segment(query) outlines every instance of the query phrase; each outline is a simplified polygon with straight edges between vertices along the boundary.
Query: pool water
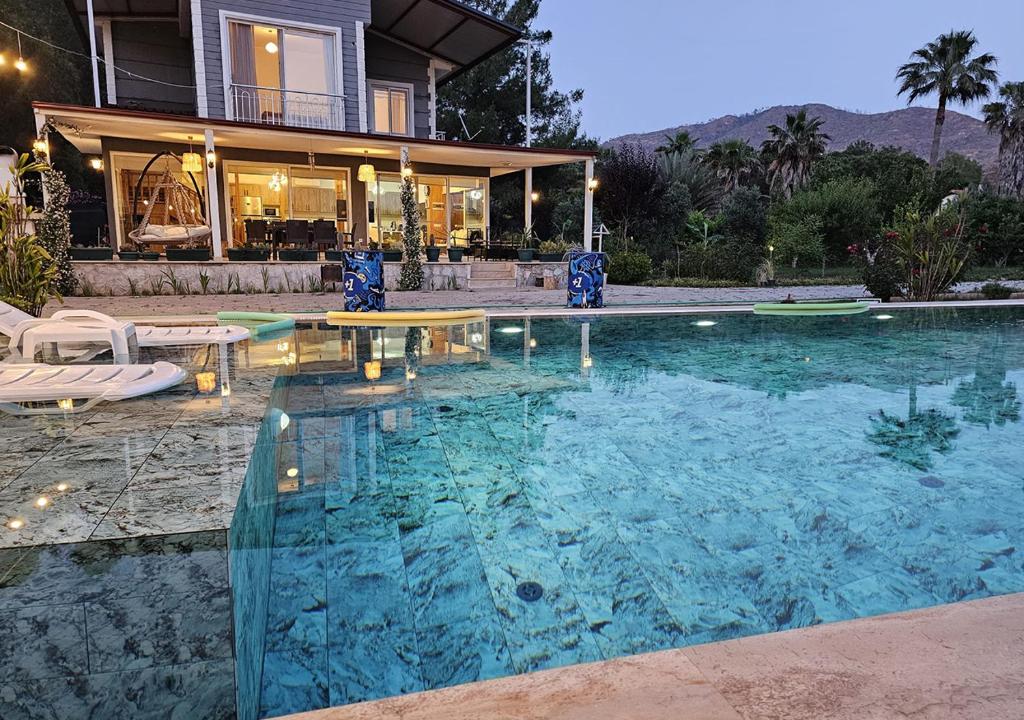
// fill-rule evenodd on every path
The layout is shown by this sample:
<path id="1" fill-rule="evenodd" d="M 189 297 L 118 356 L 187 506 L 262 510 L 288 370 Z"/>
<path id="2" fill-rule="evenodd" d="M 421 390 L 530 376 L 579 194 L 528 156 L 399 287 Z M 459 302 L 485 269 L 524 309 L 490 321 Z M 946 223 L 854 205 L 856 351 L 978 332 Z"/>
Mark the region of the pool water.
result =
<path id="1" fill-rule="evenodd" d="M 487 351 L 473 351 L 466 328 L 454 354 L 447 330 L 393 330 L 381 346 L 379 330 L 335 329 L 345 361 L 323 360 L 287 378 L 284 407 L 291 424 L 273 442 L 277 492 L 258 711 L 264 717 L 572 664 L 1024 590 L 1024 433 L 1018 389 L 1024 381 L 1024 312 L 1010 309 L 896 311 L 835 318 L 780 318 L 735 314 L 492 321 L 476 338 Z M 360 360 L 384 351 L 379 380 Z"/>

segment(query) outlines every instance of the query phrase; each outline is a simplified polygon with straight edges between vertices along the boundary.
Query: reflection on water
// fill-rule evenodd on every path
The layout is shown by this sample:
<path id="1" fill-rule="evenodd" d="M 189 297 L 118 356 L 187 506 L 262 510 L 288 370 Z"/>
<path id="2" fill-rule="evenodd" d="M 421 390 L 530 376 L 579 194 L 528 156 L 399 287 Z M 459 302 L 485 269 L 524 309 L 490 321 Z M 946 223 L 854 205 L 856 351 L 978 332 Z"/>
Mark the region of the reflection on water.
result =
<path id="1" fill-rule="evenodd" d="M 267 716 L 616 656 L 1024 590 L 1020 470 L 1024 446 L 1016 388 L 1024 376 L 1024 322 L 1016 310 L 901 311 L 883 323 L 873 317 L 781 318 L 728 314 L 697 325 L 692 316 L 496 319 L 479 328 L 315 328 L 297 333 L 296 360 L 280 383 L 279 408 L 290 423 L 256 445 L 266 456 L 261 507 L 268 510 L 265 555 L 250 578 L 272 598 L 248 625 L 248 668 L 262 666 L 262 676 L 249 678 L 248 717 Z M 542 597 L 527 603 L 515 591 L 525 581 L 542 585 Z"/>

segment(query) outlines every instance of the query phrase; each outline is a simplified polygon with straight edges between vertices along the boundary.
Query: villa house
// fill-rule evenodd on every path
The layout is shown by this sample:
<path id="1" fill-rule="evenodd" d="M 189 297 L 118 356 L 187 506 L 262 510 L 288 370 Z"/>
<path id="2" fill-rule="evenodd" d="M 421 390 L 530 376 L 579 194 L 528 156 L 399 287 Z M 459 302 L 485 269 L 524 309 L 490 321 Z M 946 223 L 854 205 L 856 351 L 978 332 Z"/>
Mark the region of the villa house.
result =
<path id="1" fill-rule="evenodd" d="M 165 158 L 144 169 L 156 153 L 193 154 L 193 179 L 206 204 L 214 259 L 224 256 L 226 248 L 243 243 L 251 221 L 330 221 L 350 242 L 386 246 L 399 243 L 401 159 L 406 152 L 418 190 L 425 243 L 438 246 L 478 244 L 489 240 L 490 178 L 523 171 L 528 183 L 534 167 L 584 162 L 585 226 L 581 243 L 588 246 L 591 234 L 593 152 L 485 145 L 446 140 L 436 127 L 436 91 L 447 81 L 522 39 L 521 30 L 453 0 L 67 0 L 69 10 L 80 20 L 83 39 L 93 49 L 94 107 L 34 103 L 37 127 L 56 129 L 104 171 L 111 245 L 123 248 L 151 188 L 166 167 L 178 174 L 181 164 Z"/>

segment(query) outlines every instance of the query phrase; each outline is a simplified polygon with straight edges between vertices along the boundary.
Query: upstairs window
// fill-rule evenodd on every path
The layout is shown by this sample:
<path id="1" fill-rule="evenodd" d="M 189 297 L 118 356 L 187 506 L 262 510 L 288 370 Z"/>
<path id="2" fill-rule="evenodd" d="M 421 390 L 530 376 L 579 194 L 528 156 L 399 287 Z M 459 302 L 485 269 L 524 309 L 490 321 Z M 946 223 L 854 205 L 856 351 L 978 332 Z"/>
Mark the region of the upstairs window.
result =
<path id="1" fill-rule="evenodd" d="M 412 99 L 412 86 L 372 81 L 370 85 L 372 94 L 372 111 L 371 128 L 374 133 L 404 136 L 413 136 Z"/>

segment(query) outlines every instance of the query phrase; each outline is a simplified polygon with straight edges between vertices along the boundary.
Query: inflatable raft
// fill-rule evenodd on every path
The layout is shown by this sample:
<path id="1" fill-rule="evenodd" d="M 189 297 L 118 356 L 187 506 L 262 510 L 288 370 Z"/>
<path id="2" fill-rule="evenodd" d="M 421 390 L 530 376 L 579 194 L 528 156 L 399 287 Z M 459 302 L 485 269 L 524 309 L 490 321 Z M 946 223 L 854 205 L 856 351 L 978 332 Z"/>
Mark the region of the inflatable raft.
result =
<path id="1" fill-rule="evenodd" d="M 481 322 L 485 319 L 485 312 L 481 309 L 470 309 L 466 310 L 438 311 L 392 311 L 370 312 L 327 312 L 327 322 L 334 325 L 351 326 L 404 326 L 458 324 Z"/>
<path id="2" fill-rule="evenodd" d="M 754 305 L 754 313 L 761 315 L 796 316 L 812 316 L 851 315 L 865 312 L 870 309 L 871 304 L 867 302 L 841 302 L 829 303 L 759 303 Z"/>

